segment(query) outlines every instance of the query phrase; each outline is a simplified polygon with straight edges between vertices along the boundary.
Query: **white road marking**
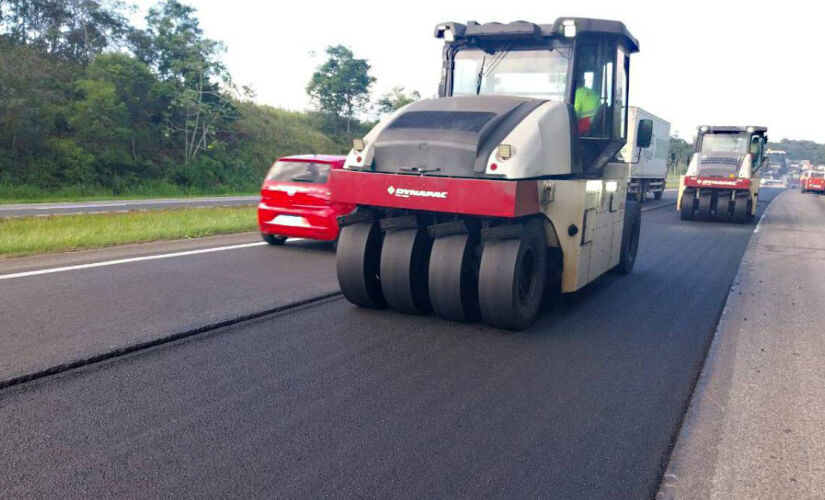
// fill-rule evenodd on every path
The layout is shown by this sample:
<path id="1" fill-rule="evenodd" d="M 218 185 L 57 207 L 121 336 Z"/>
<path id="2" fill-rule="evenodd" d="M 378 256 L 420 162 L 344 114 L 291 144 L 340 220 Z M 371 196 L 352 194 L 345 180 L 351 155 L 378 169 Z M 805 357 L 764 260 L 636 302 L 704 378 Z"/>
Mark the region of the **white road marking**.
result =
<path id="1" fill-rule="evenodd" d="M 94 208 L 103 208 L 114 207 L 127 206 L 127 203 L 112 203 L 110 204 L 98 204 L 76 205 L 65 205 L 45 206 L 41 206 L 31 207 L 32 209 L 37 210 L 71 209 Z"/>
<path id="2" fill-rule="evenodd" d="M 757 233 L 760 231 L 762 222 L 765 218 L 766 212 L 763 212 L 760 216 L 760 217 L 754 230 L 753 229 L 753 233 Z"/>
<path id="3" fill-rule="evenodd" d="M 27 277 L 55 273 L 79 270 L 123 264 L 146 261 L 155 260 L 225 251 L 266 245 L 268 243 L 262 242 L 250 243 L 226 246 L 163 254 L 121 259 L 78 265 L 45 269 L 1 275 L 0 280 Z"/>

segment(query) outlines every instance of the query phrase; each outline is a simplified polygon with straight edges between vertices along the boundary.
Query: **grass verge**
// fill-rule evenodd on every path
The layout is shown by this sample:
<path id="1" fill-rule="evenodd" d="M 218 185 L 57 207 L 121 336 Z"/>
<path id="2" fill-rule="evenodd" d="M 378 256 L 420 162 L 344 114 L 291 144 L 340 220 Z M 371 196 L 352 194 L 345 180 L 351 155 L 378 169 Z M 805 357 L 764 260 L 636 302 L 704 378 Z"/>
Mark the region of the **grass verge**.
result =
<path id="1" fill-rule="evenodd" d="M 55 252 L 108 247 L 122 244 L 201 237 L 257 230 L 256 207 L 216 207 L 211 208 L 191 208 L 120 213 L 68 215 L 41 217 L 29 217 L 0 219 L 0 256 L 9 257 Z"/>

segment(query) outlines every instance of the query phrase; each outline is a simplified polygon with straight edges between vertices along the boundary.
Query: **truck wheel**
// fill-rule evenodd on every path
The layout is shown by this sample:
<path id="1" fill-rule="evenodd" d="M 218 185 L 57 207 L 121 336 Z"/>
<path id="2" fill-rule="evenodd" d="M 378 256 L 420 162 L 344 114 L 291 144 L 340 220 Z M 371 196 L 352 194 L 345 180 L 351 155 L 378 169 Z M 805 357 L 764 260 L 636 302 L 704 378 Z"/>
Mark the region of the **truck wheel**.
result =
<path id="1" fill-rule="evenodd" d="M 283 245 L 287 238 L 285 237 L 273 235 L 271 234 L 261 233 L 263 240 L 270 245 L 277 246 Z"/>
<path id="2" fill-rule="evenodd" d="M 350 302 L 361 307 L 377 309 L 385 307 L 386 303 L 382 293 L 379 275 L 379 266 L 382 242 L 382 234 L 376 222 L 363 222 L 343 227 L 340 232 L 337 251 L 337 274 L 339 285 L 345 298 Z"/>
<path id="3" fill-rule="evenodd" d="M 521 330 L 529 326 L 534 322 L 541 304 L 546 281 L 546 240 L 542 224 L 536 218 L 524 223 L 522 235 L 520 239 L 506 239 L 485 241 L 483 248 L 479 274 L 479 304 L 482 318 L 494 327 L 515 330 Z"/>
<path id="4" fill-rule="evenodd" d="M 654 199 L 656 200 L 660 200 L 662 199 L 664 190 L 658 190 L 654 192 Z"/>
<path id="5" fill-rule="evenodd" d="M 640 236 L 641 214 L 641 208 L 638 203 L 628 202 L 625 209 L 625 219 L 623 227 L 622 242 L 619 264 L 614 269 L 616 273 L 625 275 L 630 273 L 634 267 L 637 253 Z"/>
<path id="6" fill-rule="evenodd" d="M 733 222 L 739 224 L 743 224 L 747 221 L 749 210 L 749 202 L 748 197 L 744 196 L 736 196 L 734 204 L 733 215 Z"/>
<path id="7" fill-rule="evenodd" d="M 685 190 L 683 193 L 680 212 L 682 220 L 689 220 L 693 219 L 695 196 L 695 192 L 692 190 Z"/>
<path id="8" fill-rule="evenodd" d="M 428 270 L 432 240 L 425 228 L 408 228 L 388 231 L 385 235 L 381 252 L 380 265 L 381 287 L 387 303 L 392 308 L 404 313 L 420 315 L 425 314 L 431 310 L 428 289 Z"/>
<path id="9" fill-rule="evenodd" d="M 457 321 L 474 321 L 480 317 L 478 302 L 478 260 L 476 254 L 477 238 L 469 233 L 451 235 L 439 238 L 434 241 L 432 248 L 429 267 L 429 291 L 431 304 L 437 314 L 447 319 Z"/>
<path id="10" fill-rule="evenodd" d="M 710 220 L 713 204 L 713 194 L 709 192 L 707 193 L 701 193 L 699 197 L 698 214 L 698 218 L 705 221 Z"/>

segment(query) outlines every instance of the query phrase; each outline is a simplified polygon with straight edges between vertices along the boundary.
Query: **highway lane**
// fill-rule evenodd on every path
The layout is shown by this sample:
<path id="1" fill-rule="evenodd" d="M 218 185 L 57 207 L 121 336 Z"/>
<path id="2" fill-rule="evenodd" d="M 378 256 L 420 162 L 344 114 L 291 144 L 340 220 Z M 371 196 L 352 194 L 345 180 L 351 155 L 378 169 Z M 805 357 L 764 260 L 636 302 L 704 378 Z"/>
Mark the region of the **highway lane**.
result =
<path id="1" fill-rule="evenodd" d="M 0 393 L 0 459 L 6 475 L 0 486 L 0 496 L 36 496 L 60 491 L 65 495 L 305 496 L 546 496 L 572 498 L 635 498 L 653 495 L 731 283 L 754 225 L 682 222 L 673 208 L 645 211 L 638 264 L 632 276 L 606 276 L 577 294 L 550 301 L 535 326 L 522 334 L 506 333 L 477 324 L 465 325 L 383 311 L 358 310 L 339 297 L 12 388 Z M 775 193 L 765 189 L 759 212 Z"/>
<path id="2" fill-rule="evenodd" d="M 0 260 L 0 352 L 15 353 L 15 356 L 0 356 L 0 382 L 138 343 L 160 338 L 338 291 L 334 270 L 334 255 L 327 245 L 308 241 L 290 241 L 283 247 L 235 248 L 262 242 L 256 233 L 125 246 L 106 249 Z M 661 201 L 647 200 L 645 211 L 675 201 L 675 193 L 670 192 Z M 52 274 L 30 275 L 67 267 L 80 269 Z M 225 249 L 229 250 L 206 254 L 188 254 L 206 249 Z M 135 259 L 153 258 L 160 255 L 169 259 L 129 262 Z M 105 267 L 87 268 L 81 267 L 114 263 Z"/>
<path id="3" fill-rule="evenodd" d="M 337 291 L 334 252 L 327 244 L 308 241 L 293 241 L 281 247 L 271 247 L 263 243 L 257 233 L 185 241 L 157 243 L 85 252 L 0 261 L 0 381 L 5 380 L 110 350 L 258 312 Z M 124 259 L 157 256 L 251 244 L 257 245 L 215 252 L 120 264 L 95 268 L 5 279 L 6 275 Z"/>
<path id="4" fill-rule="evenodd" d="M 0 204 L 0 217 L 10 217 L 77 214 L 84 213 L 93 213 L 180 208 L 256 205 L 260 198 L 257 194 L 253 196 L 228 196 L 131 200 L 117 200 L 47 203 Z"/>

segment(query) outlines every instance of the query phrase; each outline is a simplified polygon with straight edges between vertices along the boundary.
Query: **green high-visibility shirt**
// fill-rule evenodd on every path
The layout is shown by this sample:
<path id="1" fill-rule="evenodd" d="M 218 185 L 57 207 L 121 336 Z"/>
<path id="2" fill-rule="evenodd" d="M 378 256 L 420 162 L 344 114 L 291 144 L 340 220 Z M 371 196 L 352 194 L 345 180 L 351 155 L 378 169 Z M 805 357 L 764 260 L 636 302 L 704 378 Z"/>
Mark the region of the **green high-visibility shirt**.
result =
<path id="1" fill-rule="evenodd" d="M 578 118 L 591 118 L 595 116 L 600 104 L 600 96 L 594 91 L 586 87 L 580 87 L 576 89 L 574 101 L 574 109 Z"/>

